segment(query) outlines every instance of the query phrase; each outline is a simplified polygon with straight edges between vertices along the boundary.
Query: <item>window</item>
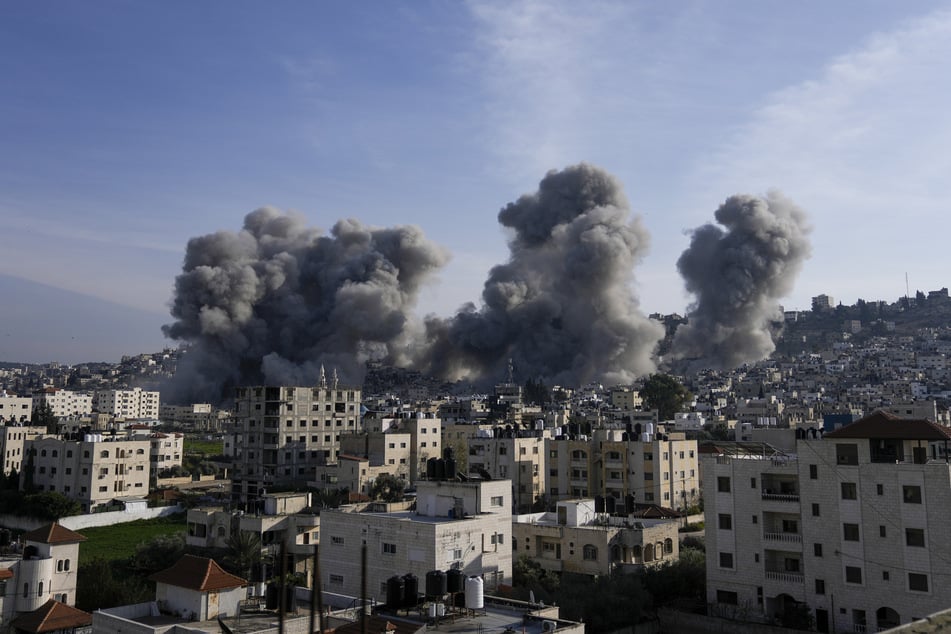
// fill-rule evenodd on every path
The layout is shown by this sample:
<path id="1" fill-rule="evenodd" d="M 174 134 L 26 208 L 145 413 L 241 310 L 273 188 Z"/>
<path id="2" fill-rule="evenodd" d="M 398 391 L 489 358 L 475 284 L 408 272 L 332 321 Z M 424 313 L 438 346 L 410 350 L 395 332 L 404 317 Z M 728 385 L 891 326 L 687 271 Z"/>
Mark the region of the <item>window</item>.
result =
<path id="1" fill-rule="evenodd" d="M 752 478 L 751 479 L 751 488 L 755 489 L 756 487 L 756 478 L 754 477 Z"/>
<path id="2" fill-rule="evenodd" d="M 813 464 L 809 464 L 809 469 L 810 479 L 817 479 L 818 477 L 818 470 L 817 465 Z"/>
<path id="3" fill-rule="evenodd" d="M 852 566 L 845 566 L 845 579 L 847 583 L 862 584 L 862 570 L 860 567 Z"/>
<path id="4" fill-rule="evenodd" d="M 331 536 L 331 544 L 336 545 L 342 545 L 346 542 L 345 541 L 344 537 L 338 536 Z"/>
<path id="5" fill-rule="evenodd" d="M 820 516 L 820 507 L 818 503 L 812 503 L 811 508 L 812 512 L 812 516 Z"/>
<path id="6" fill-rule="evenodd" d="M 882 484 L 878 484 L 876 485 L 877 495 L 883 495 L 884 491 L 884 488 Z"/>
<path id="7" fill-rule="evenodd" d="M 733 553 L 725 552 L 720 552 L 719 555 L 719 567 L 732 569 L 734 567 L 733 562 Z"/>
<path id="8" fill-rule="evenodd" d="M 815 594 L 820 595 L 825 595 L 825 585 L 824 580 L 820 579 L 815 579 Z"/>
<path id="9" fill-rule="evenodd" d="M 757 515 L 753 515 L 752 518 L 752 524 L 757 524 L 758 522 L 758 517 Z"/>
<path id="10" fill-rule="evenodd" d="M 385 541 L 382 545 L 382 550 L 383 554 L 396 554 L 396 543 L 385 543 Z"/>
<path id="11" fill-rule="evenodd" d="M 823 555 L 822 543 L 814 543 L 814 556 L 818 557 L 822 557 Z"/>
<path id="12" fill-rule="evenodd" d="M 903 502 L 908 503 L 921 504 L 922 500 L 921 495 L 921 490 L 920 486 L 908 485 L 902 486 L 903 494 Z"/>
<path id="13" fill-rule="evenodd" d="M 598 550 L 595 546 L 590 544 L 586 544 L 583 548 L 583 559 L 587 561 L 596 561 L 598 558 Z"/>
<path id="14" fill-rule="evenodd" d="M 858 445 L 850 443 L 850 444 L 841 443 L 836 445 L 837 465 L 854 466 L 858 466 Z"/>
<path id="15" fill-rule="evenodd" d="M 782 519 L 782 532 L 787 533 L 798 534 L 798 520 L 790 519 Z"/>
<path id="16" fill-rule="evenodd" d="M 738 605 L 738 593 L 731 591 L 717 590 L 717 602 L 720 603 L 730 605 Z"/>
<path id="17" fill-rule="evenodd" d="M 718 514 L 718 523 L 719 529 L 724 530 L 732 530 L 732 516 L 729 514 Z"/>
<path id="18" fill-rule="evenodd" d="M 717 491 L 720 492 L 729 493 L 731 489 L 730 488 L 730 478 L 721 476 L 717 478 Z"/>
<path id="19" fill-rule="evenodd" d="M 912 547 L 925 547 L 925 539 L 924 530 L 917 528 L 906 528 L 905 532 L 906 536 L 906 545 Z"/>
<path id="20" fill-rule="evenodd" d="M 926 574 L 914 573 L 908 573 L 908 586 L 910 591 L 928 592 L 928 578 Z"/>
<path id="21" fill-rule="evenodd" d="M 841 498 L 845 500 L 853 500 L 857 499 L 857 490 L 855 482 L 841 482 Z"/>
<path id="22" fill-rule="evenodd" d="M 503 496 L 493 496 L 490 501 L 492 506 L 502 506 L 503 504 Z"/>
<path id="23" fill-rule="evenodd" d="M 344 579 L 342 575 L 336 574 L 330 574 L 329 581 L 331 585 L 343 585 Z"/>
<path id="24" fill-rule="evenodd" d="M 848 523 L 843 523 L 843 540 L 848 541 L 859 541 L 859 528 L 858 524 Z"/>
<path id="25" fill-rule="evenodd" d="M 880 525 L 879 530 L 880 528 L 880 537 L 884 538 L 887 536 L 887 532 L 886 527 L 885 525 Z"/>

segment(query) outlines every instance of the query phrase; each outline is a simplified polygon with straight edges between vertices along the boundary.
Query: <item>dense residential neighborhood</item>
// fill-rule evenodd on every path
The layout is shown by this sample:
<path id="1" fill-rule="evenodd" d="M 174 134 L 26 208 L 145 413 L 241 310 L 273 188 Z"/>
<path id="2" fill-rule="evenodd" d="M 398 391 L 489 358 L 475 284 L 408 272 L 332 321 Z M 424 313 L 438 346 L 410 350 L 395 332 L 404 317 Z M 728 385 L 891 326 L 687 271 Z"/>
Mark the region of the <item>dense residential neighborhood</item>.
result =
<path id="1" fill-rule="evenodd" d="M 663 631 L 687 631 L 698 618 L 834 632 L 885 631 L 951 607 L 945 575 L 951 552 L 943 515 L 950 506 L 951 302 L 945 289 L 914 301 L 843 307 L 820 295 L 810 311 L 784 313 L 783 336 L 772 358 L 728 371 L 656 374 L 632 385 L 547 385 L 512 365 L 490 390 L 437 382 L 419 373 L 370 364 L 363 385 L 341 382 L 334 368 L 323 368 L 315 385 L 241 385 L 217 403 L 161 403 L 162 382 L 173 376 L 180 349 L 125 358 L 119 363 L 72 366 L 4 364 L 0 370 L 0 413 L 4 487 L 22 496 L 56 495 L 73 510 L 24 530 L 22 517 L 13 522 L 0 568 L 3 629 L 41 633 L 51 618 L 73 632 L 165 631 L 175 623 L 218 632 L 217 619 L 244 619 L 249 631 L 274 631 L 275 614 L 297 629 L 325 617 L 342 631 L 360 614 L 385 619 L 383 628 L 478 627 L 479 619 L 535 631 L 590 631 L 597 615 L 565 603 L 562 610 L 537 599 L 578 583 L 643 579 L 643 587 L 657 588 L 656 575 L 675 574 L 677 563 L 705 552 L 706 579 L 699 596 L 652 596 L 649 604 L 634 590 L 628 623 L 653 622 Z M 103 606 L 91 614 L 75 607 L 82 527 L 172 512 L 183 516 L 181 558 L 149 576 L 155 599 L 144 604 Z M 218 448 L 213 454 L 189 460 L 188 443 L 201 441 Z M 19 514 L 6 507 L 0 525 Z"/>

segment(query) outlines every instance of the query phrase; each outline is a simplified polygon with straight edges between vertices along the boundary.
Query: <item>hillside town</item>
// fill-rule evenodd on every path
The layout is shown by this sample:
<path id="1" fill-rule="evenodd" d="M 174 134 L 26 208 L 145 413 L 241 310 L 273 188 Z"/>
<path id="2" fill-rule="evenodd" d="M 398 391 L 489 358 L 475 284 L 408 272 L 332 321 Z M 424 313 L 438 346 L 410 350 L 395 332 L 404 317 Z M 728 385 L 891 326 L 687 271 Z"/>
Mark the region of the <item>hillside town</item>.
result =
<path id="1" fill-rule="evenodd" d="M 705 551 L 705 580 L 699 597 L 653 596 L 651 610 L 618 621 L 637 631 L 693 632 L 712 619 L 729 620 L 731 631 L 763 632 L 778 627 L 827 632 L 896 631 L 951 607 L 951 586 L 945 580 L 951 547 L 944 520 L 951 503 L 951 300 L 945 288 L 894 302 L 863 302 L 847 308 L 820 294 L 808 312 L 785 311 L 775 354 L 763 361 L 728 370 L 680 373 L 675 366 L 630 385 L 547 385 L 511 363 L 495 385 L 480 393 L 471 384 L 436 381 L 419 372 L 369 363 L 363 384 L 347 384 L 333 367 L 322 367 L 314 385 L 238 385 L 213 403 L 164 403 L 162 389 L 186 350 L 170 349 L 109 363 L 0 365 L 0 413 L 3 486 L 25 495 L 55 495 L 74 509 L 49 521 L 32 521 L 5 507 L 1 515 L 0 630 L 21 632 L 334 631 L 583 632 L 599 631 L 595 613 L 573 614 L 549 592 L 556 579 L 612 580 L 645 578 Z M 83 527 L 181 513 L 187 553 L 150 576 L 154 600 L 85 611 L 76 605 Z M 252 564 L 227 571 L 217 557 L 242 539 L 257 551 Z M 214 443 L 221 451 L 191 460 L 186 447 L 193 439 Z M 651 315 L 673 332 L 682 316 Z"/>

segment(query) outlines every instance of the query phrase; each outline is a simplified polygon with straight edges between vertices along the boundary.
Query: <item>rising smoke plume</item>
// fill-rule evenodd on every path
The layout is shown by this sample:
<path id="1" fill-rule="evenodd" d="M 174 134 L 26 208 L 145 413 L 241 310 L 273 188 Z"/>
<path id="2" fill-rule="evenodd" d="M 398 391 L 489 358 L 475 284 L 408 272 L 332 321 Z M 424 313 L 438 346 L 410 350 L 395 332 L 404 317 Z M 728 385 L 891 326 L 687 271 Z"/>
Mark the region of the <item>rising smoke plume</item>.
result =
<path id="1" fill-rule="evenodd" d="M 411 310 L 422 282 L 448 260 L 446 252 L 426 239 L 416 227 L 370 228 L 355 220 L 340 220 L 327 236 L 305 225 L 301 217 L 264 207 L 247 215 L 241 232 L 220 232 L 189 240 L 182 273 L 177 277 L 171 312 L 176 321 L 163 329 L 168 337 L 191 344 L 168 391 L 169 399 L 193 402 L 222 399 L 230 386 L 252 384 L 315 384 L 322 363 L 340 369 L 343 378 L 352 381 L 362 380 L 362 362 L 371 357 L 403 365 L 411 330 Z"/>
<path id="2" fill-rule="evenodd" d="M 649 236 L 638 220 L 629 218 L 629 208 L 618 183 L 608 173 L 589 165 L 582 164 L 546 174 L 536 193 L 524 195 L 498 212 L 499 223 L 512 230 L 509 262 L 493 267 L 483 288 L 481 308 L 469 303 L 451 319 L 428 318 L 427 326 L 428 341 L 419 367 L 441 377 L 496 382 L 505 377 L 505 368 L 510 357 L 521 377 L 542 378 L 551 383 L 578 385 L 596 379 L 611 383 L 625 383 L 654 369 L 652 355 L 664 332 L 661 326 L 641 315 L 633 291 L 633 267 L 645 254 Z"/>
<path id="3" fill-rule="evenodd" d="M 788 294 L 804 261 L 810 255 L 809 228 L 804 212 L 778 192 L 770 192 L 766 198 L 738 195 L 730 197 L 715 213 L 716 220 L 725 230 L 713 224 L 704 225 L 693 232 L 690 246 L 679 258 L 677 265 L 689 291 L 697 300 L 688 312 L 688 323 L 679 327 L 672 342 L 672 359 L 686 361 L 691 369 L 709 368 L 723 369 L 766 358 L 775 348 L 770 324 L 782 319 L 778 299 Z"/>

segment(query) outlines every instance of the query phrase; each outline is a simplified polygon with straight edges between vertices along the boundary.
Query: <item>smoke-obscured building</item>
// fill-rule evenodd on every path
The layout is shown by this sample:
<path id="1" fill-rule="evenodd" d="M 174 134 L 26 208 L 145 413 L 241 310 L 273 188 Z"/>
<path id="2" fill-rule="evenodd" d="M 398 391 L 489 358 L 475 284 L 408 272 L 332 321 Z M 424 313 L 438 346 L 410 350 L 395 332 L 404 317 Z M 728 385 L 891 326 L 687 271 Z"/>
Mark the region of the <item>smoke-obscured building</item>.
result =
<path id="1" fill-rule="evenodd" d="M 356 387 L 346 387 L 322 381 L 315 387 L 259 386 L 237 388 L 234 408 L 235 428 L 234 448 L 235 458 L 232 492 L 239 501 L 247 502 L 266 492 L 267 488 L 280 483 L 314 481 L 318 466 L 336 463 L 339 452 L 341 435 L 362 432 L 360 412 L 362 391 Z"/>

